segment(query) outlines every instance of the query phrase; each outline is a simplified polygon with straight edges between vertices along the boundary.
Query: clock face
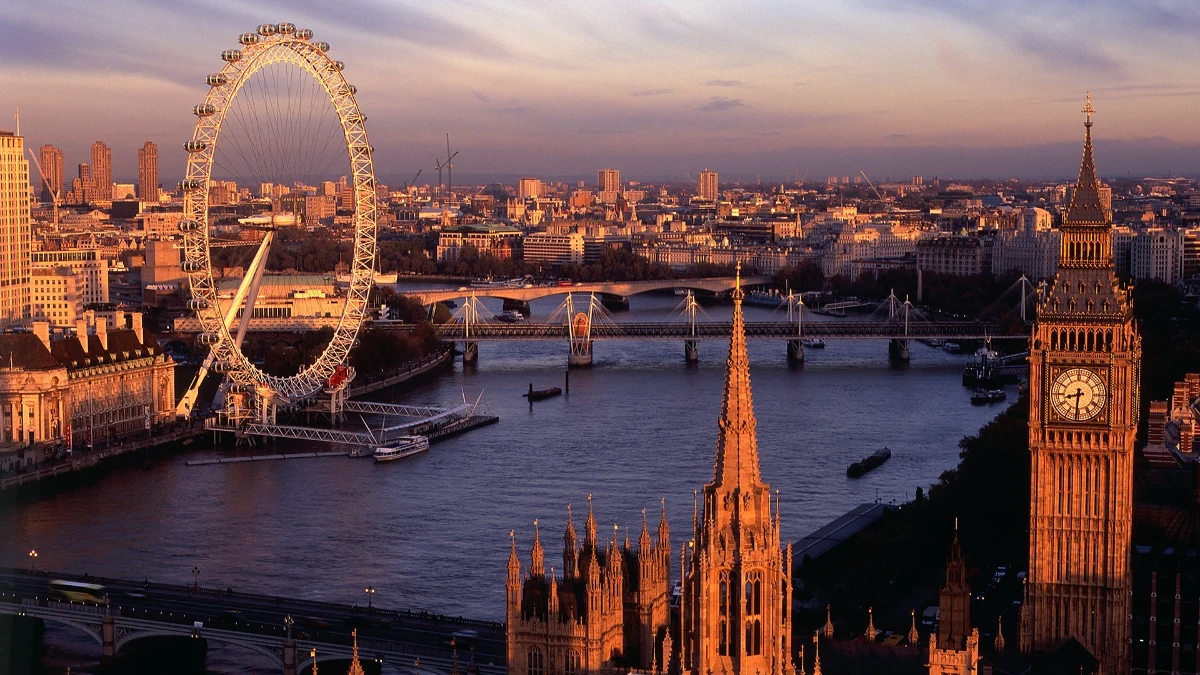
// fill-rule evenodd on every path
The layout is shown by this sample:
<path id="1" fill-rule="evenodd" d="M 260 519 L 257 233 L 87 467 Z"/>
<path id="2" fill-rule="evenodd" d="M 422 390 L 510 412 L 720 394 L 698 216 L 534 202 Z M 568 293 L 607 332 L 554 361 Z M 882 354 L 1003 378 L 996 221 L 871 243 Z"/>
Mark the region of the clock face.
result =
<path id="1" fill-rule="evenodd" d="M 1050 387 L 1050 399 L 1055 411 L 1062 417 L 1071 421 L 1084 421 L 1092 419 L 1102 411 L 1107 398 L 1107 390 L 1104 380 L 1094 371 L 1083 368 L 1073 368 L 1061 372 Z"/>

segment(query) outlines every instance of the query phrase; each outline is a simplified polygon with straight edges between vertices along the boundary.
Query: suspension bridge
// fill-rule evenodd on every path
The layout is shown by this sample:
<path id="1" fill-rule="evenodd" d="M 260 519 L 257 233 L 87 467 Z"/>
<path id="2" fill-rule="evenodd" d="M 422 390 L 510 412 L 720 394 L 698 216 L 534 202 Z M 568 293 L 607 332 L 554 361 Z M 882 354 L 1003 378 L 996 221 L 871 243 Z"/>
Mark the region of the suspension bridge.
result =
<path id="1" fill-rule="evenodd" d="M 888 340 L 889 355 L 893 360 L 908 361 L 910 340 L 928 341 L 1029 339 L 1027 312 L 1035 306 L 1040 290 L 1023 277 L 973 319 L 947 319 L 925 311 L 891 293 L 871 314 L 855 319 L 816 315 L 803 301 L 801 296 L 791 294 L 780 298 L 780 310 L 786 308 L 786 320 L 745 322 L 746 339 L 786 341 L 789 361 L 803 362 L 805 344 L 813 345 L 827 339 L 865 339 Z M 690 291 L 683 300 L 672 321 L 644 322 L 615 321 L 602 305 L 598 293 L 579 294 L 572 287 L 563 302 L 545 322 L 505 321 L 495 317 L 483 307 L 477 294 L 469 295 L 450 321 L 436 326 L 441 339 L 460 343 L 464 362 L 475 362 L 478 357 L 478 343 L 493 341 L 566 341 L 569 347 L 568 365 L 582 366 L 591 364 L 593 343 L 598 340 L 678 340 L 684 342 L 686 360 L 697 361 L 699 341 L 729 339 L 731 328 L 729 321 L 701 320 L 703 311 Z M 378 321 L 379 326 L 399 331 L 413 331 L 412 325 Z"/>

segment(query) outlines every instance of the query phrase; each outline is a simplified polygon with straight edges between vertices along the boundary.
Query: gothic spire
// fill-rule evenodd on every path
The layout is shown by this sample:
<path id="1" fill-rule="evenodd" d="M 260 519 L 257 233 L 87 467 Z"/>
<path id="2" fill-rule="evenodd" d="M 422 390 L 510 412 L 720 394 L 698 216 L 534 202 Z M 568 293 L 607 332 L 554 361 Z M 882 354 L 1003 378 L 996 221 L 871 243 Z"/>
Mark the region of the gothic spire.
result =
<path id="1" fill-rule="evenodd" d="M 911 610 L 911 624 L 907 636 L 908 645 L 914 647 L 918 646 L 919 640 L 919 634 L 915 620 L 915 610 Z"/>
<path id="2" fill-rule="evenodd" d="M 813 643 L 814 641 L 814 660 L 813 675 L 822 675 L 819 654 L 819 634 L 814 634 Z"/>
<path id="3" fill-rule="evenodd" d="M 510 583 L 515 583 L 519 582 L 520 570 L 520 564 L 515 541 L 515 530 L 510 530 L 510 536 L 512 544 L 508 563 L 509 579 Z"/>
<path id="4" fill-rule="evenodd" d="M 352 631 L 352 657 L 349 669 L 347 675 L 365 675 L 365 672 L 361 664 L 359 659 L 357 639 L 357 628 Z"/>
<path id="5" fill-rule="evenodd" d="M 865 636 L 869 641 L 874 642 L 877 633 L 873 621 L 873 607 L 869 607 L 868 610 L 869 618 L 867 627 L 865 632 Z"/>
<path id="6" fill-rule="evenodd" d="M 831 605 L 827 605 L 827 620 L 823 628 L 824 636 L 828 639 L 832 640 L 834 633 L 834 626 L 831 619 Z"/>
<path id="7" fill-rule="evenodd" d="M 592 495 L 588 494 L 588 514 L 585 525 L 585 547 L 591 548 L 594 552 L 598 547 L 597 525 L 594 516 L 592 502 Z"/>
<path id="8" fill-rule="evenodd" d="M 995 655 L 999 655 L 1003 653 L 1005 648 L 1005 639 L 1003 635 L 1003 626 L 1002 617 L 998 617 L 998 622 L 997 633 L 994 642 L 994 651 Z"/>
<path id="9" fill-rule="evenodd" d="M 532 562 L 530 574 L 536 576 L 545 576 L 544 557 L 544 553 L 542 545 L 540 541 L 540 531 L 537 519 L 534 520 L 535 532 L 535 540 L 531 550 L 531 556 Z"/>
<path id="10" fill-rule="evenodd" d="M 657 545 L 665 550 L 669 550 L 669 527 L 667 521 L 665 506 L 665 497 L 661 501 L 661 514 L 657 532 Z"/>
<path id="11" fill-rule="evenodd" d="M 1085 140 L 1080 171 L 1070 204 L 1064 218 L 1064 224 L 1070 226 L 1104 226 L 1107 220 L 1105 210 L 1100 199 L 1100 183 L 1097 176 L 1093 155 L 1091 133 L 1092 122 L 1090 117 L 1095 111 L 1091 104 L 1090 92 L 1088 92 L 1086 106 L 1081 110 L 1085 115 Z"/>
<path id="12" fill-rule="evenodd" d="M 721 416 L 719 420 L 719 430 L 713 486 L 730 489 L 751 487 L 760 484 L 759 464 L 757 450 L 756 427 L 751 394 L 749 364 L 746 342 L 742 303 L 744 295 L 740 283 L 740 263 L 737 264 L 737 278 L 733 293 L 734 307 L 731 329 L 731 339 Z"/>
<path id="13" fill-rule="evenodd" d="M 639 538 L 639 552 L 646 554 L 650 553 L 652 548 L 652 542 L 648 528 L 648 522 L 645 509 L 643 509 L 642 512 L 643 518 L 642 529 Z"/>

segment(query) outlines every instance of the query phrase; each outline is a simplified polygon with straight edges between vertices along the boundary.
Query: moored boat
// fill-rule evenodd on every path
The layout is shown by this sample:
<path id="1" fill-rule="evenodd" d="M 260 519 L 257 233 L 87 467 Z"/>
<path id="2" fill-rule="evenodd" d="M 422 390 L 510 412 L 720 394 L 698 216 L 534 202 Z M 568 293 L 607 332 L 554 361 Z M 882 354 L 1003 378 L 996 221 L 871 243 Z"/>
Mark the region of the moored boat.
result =
<path id="1" fill-rule="evenodd" d="M 985 389 L 981 388 L 975 390 L 970 398 L 973 405 L 982 405 L 1006 400 L 1006 392 L 1002 389 Z"/>
<path id="2" fill-rule="evenodd" d="M 557 396 L 562 394 L 562 389 L 558 387 L 551 387 L 543 389 L 539 389 L 535 390 L 532 383 L 530 383 L 528 393 L 521 396 L 526 397 L 531 401 L 541 400 Z"/>
<path id="3" fill-rule="evenodd" d="M 823 339 L 817 338 L 815 339 L 806 339 L 802 340 L 802 346 L 817 349 L 821 349 L 825 348 L 825 343 Z"/>
<path id="4" fill-rule="evenodd" d="M 854 478 L 860 477 L 870 471 L 876 468 L 891 458 L 891 450 L 886 447 L 859 461 L 850 465 L 847 470 L 847 477 Z"/>
<path id="5" fill-rule="evenodd" d="M 415 436 L 402 436 L 387 444 L 379 446 L 375 449 L 374 456 L 376 462 L 386 462 L 406 458 L 426 451 L 429 447 L 429 439 L 424 436 L 417 435 Z"/>
<path id="6" fill-rule="evenodd" d="M 508 323 L 519 323 L 525 321 L 525 316 L 520 312 L 516 310 L 507 310 L 499 314 L 494 315 L 495 320 Z"/>

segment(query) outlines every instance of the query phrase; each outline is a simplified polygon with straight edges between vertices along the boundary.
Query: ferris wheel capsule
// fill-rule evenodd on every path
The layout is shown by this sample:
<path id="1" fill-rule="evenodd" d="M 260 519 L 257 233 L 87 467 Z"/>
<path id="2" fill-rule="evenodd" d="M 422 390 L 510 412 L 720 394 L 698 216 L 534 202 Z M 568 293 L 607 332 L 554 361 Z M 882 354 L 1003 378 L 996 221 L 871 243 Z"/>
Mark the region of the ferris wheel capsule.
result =
<path id="1" fill-rule="evenodd" d="M 248 46 L 257 43 L 259 40 L 259 36 L 254 33 L 243 33 L 239 36 L 238 40 L 240 44 Z"/>
<path id="2" fill-rule="evenodd" d="M 183 191 L 196 191 L 201 189 L 205 186 L 205 182 L 197 179 L 189 179 L 181 182 L 180 186 Z"/>
<path id="3" fill-rule="evenodd" d="M 325 53 L 329 51 L 330 45 L 326 42 L 319 41 L 311 44 L 319 51 Z"/>
<path id="4" fill-rule="evenodd" d="M 213 104 L 200 104 L 193 107 L 193 114 L 199 117 L 207 117 L 216 113 L 216 108 Z"/>
<path id="5" fill-rule="evenodd" d="M 232 372 L 236 369 L 236 365 L 232 362 L 224 360 L 219 361 L 214 361 L 210 368 L 213 372 L 222 374 Z"/>
<path id="6" fill-rule="evenodd" d="M 241 58 L 242 54 L 241 50 L 226 50 L 221 53 L 222 60 L 231 63 L 239 61 Z"/>
<path id="7" fill-rule="evenodd" d="M 203 271 L 205 268 L 205 264 L 203 261 L 193 260 L 186 260 L 181 264 L 181 268 L 184 272 L 191 273 L 197 273 Z"/>
<path id="8" fill-rule="evenodd" d="M 208 301 L 200 298 L 192 298 L 187 301 L 186 305 L 188 309 L 194 311 L 207 309 L 210 306 Z"/>
<path id="9" fill-rule="evenodd" d="M 221 73 L 215 73 L 207 76 L 205 80 L 209 86 L 214 87 L 222 86 L 228 82 L 227 77 Z"/>
<path id="10" fill-rule="evenodd" d="M 310 40 L 313 36 L 313 31 L 309 29 L 297 29 L 295 33 L 295 38 L 302 40 Z"/>
<path id="11" fill-rule="evenodd" d="M 200 141 L 189 141 L 184 144 L 185 151 L 191 153 L 202 152 L 208 147 L 207 143 Z"/>
<path id="12" fill-rule="evenodd" d="M 194 219 L 183 219 L 178 222 L 178 229 L 183 232 L 189 232 L 198 230 L 200 227 L 200 222 Z"/>
<path id="13" fill-rule="evenodd" d="M 197 342 L 202 345 L 207 346 L 211 346 L 220 343 L 220 335 L 215 332 L 202 332 L 197 337 Z"/>
<path id="14" fill-rule="evenodd" d="M 357 91 L 357 87 L 354 85 L 347 85 L 347 90 L 350 95 L 356 95 Z"/>
<path id="15" fill-rule="evenodd" d="M 257 33 L 264 37 L 269 37 L 275 35 L 277 32 L 277 27 L 275 24 L 263 23 L 257 29 Z"/>
<path id="16" fill-rule="evenodd" d="M 296 29 L 294 24 L 289 22 L 282 22 L 277 25 L 277 29 L 278 33 L 282 35 L 286 35 L 293 34 Z"/>

